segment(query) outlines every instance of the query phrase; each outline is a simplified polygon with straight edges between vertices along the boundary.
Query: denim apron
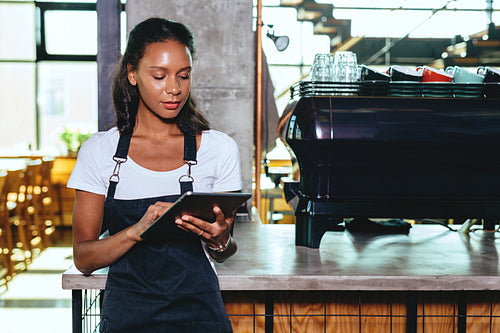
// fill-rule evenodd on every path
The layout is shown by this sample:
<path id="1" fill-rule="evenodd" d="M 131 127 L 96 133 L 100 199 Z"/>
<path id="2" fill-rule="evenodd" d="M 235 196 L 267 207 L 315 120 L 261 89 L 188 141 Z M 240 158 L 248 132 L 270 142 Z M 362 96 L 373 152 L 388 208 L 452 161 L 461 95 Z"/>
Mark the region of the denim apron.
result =
<path id="1" fill-rule="evenodd" d="M 101 314 L 100 332 L 105 333 L 117 332 L 121 333 L 134 332 L 146 333 L 181 332 L 232 332 L 231 324 L 229 320 L 222 300 L 217 277 L 202 248 L 199 237 L 191 233 L 186 233 L 186 238 L 172 241 L 142 241 L 133 246 L 129 251 L 109 267 Z M 158 201 L 173 202 L 181 195 L 174 195 L 132 200 L 114 199 L 115 190 L 119 180 L 119 170 L 122 163 L 126 162 L 131 135 L 121 134 L 116 153 L 113 158 L 117 164 L 111 177 L 104 209 L 103 227 L 112 235 L 138 222 L 149 206 Z M 196 136 L 185 135 L 184 144 L 184 158 L 189 170 L 187 175 L 180 178 L 181 193 L 192 189 L 191 165 L 196 163 Z M 185 176 L 188 181 L 182 181 Z"/>

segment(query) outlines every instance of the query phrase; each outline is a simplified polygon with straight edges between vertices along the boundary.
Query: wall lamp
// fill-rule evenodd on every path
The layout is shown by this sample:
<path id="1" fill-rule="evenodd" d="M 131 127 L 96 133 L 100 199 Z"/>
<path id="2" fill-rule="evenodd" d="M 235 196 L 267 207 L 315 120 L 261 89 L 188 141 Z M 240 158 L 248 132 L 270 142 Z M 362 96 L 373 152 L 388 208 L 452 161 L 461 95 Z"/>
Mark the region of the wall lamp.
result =
<path id="1" fill-rule="evenodd" d="M 271 39 L 274 43 L 278 51 L 283 51 L 288 47 L 289 43 L 289 37 L 287 36 L 276 36 L 273 27 L 273 25 L 268 24 L 268 30 L 266 36 Z"/>

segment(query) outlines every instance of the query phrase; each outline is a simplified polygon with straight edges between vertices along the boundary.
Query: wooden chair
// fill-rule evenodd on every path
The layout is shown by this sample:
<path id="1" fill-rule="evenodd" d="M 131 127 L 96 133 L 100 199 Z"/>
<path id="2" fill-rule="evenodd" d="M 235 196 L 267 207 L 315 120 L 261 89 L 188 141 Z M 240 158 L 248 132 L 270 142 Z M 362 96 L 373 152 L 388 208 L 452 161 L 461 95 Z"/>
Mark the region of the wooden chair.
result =
<path id="1" fill-rule="evenodd" d="M 7 178 L 7 172 L 0 169 L 0 286 L 4 286 L 6 289 L 8 283 L 11 279 L 13 275 L 14 271 L 13 265 L 10 254 L 12 249 L 12 237 L 7 210 L 4 192 L 6 182 Z"/>
<path id="2" fill-rule="evenodd" d="M 6 231 L 10 236 L 11 240 L 8 251 L 11 262 L 12 262 L 10 275 L 14 276 L 17 271 L 25 270 L 32 259 L 31 249 L 28 243 L 27 232 L 27 224 L 24 218 L 23 209 L 25 200 L 21 198 L 19 190 L 24 180 L 24 170 L 21 169 L 17 170 L 8 170 L 6 180 L 1 196 L 0 201 L 5 209 L 3 213 L 6 218 L 7 223 L 4 227 Z"/>
<path id="3" fill-rule="evenodd" d="M 40 185 L 34 189 L 35 201 L 39 211 L 39 215 L 42 221 L 42 225 L 44 234 L 43 238 L 44 242 L 44 247 L 47 248 L 50 244 L 50 236 L 55 230 L 55 212 L 54 208 L 56 195 L 54 186 L 53 186 L 51 174 L 55 158 L 50 156 L 46 156 L 42 158 L 40 173 Z"/>
<path id="4" fill-rule="evenodd" d="M 36 193 L 41 192 L 41 170 L 42 162 L 39 158 L 28 162 L 27 164 L 23 181 L 19 189 L 18 202 L 21 208 L 21 214 L 26 222 L 29 246 L 33 256 L 37 255 L 44 249 L 46 244 L 48 244 L 48 237 L 45 232 L 45 228 L 40 216 L 40 212 L 41 208 L 38 201 L 39 194 Z"/>

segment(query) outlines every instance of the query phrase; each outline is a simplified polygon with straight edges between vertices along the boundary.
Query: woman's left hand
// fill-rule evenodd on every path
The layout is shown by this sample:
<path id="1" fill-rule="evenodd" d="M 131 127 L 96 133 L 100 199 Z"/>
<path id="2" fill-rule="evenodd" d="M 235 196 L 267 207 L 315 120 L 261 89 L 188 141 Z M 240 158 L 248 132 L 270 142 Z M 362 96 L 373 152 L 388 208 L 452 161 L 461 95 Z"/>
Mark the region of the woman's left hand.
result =
<path id="1" fill-rule="evenodd" d="M 216 221 L 212 223 L 203 220 L 189 215 L 184 215 L 174 221 L 182 229 L 196 234 L 201 237 L 210 248 L 218 248 L 225 245 L 229 241 L 230 235 L 230 230 L 235 218 L 234 214 L 229 217 L 225 217 L 221 209 L 217 206 L 212 209 L 216 217 Z"/>

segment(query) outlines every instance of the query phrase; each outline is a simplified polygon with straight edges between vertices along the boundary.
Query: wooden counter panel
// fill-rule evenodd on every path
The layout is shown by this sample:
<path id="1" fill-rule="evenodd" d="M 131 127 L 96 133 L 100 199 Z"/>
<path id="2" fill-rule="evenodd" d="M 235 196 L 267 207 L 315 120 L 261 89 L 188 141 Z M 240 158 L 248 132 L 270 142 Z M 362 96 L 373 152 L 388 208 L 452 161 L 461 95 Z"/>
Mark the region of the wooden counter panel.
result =
<path id="1" fill-rule="evenodd" d="M 469 316 L 467 319 L 467 332 L 470 333 L 495 332 L 500 332 L 500 293 L 478 292 L 472 292 L 467 294 L 467 315 Z"/>
<path id="2" fill-rule="evenodd" d="M 325 310 L 327 315 L 326 324 L 327 332 L 338 330 L 340 332 L 349 332 L 353 331 L 360 326 L 360 318 L 358 314 L 359 310 L 359 299 L 355 293 L 337 292 L 327 292 L 326 297 L 333 301 L 326 302 Z M 328 315 L 343 314 L 343 316 L 330 316 Z"/>
<path id="3" fill-rule="evenodd" d="M 230 318 L 234 332 L 265 332 L 265 292 L 258 292 L 244 291 L 242 292 L 223 292 L 222 294 L 226 310 Z"/>
<path id="4" fill-rule="evenodd" d="M 456 293 L 444 292 L 432 293 L 431 294 L 425 293 L 418 296 L 418 306 L 417 310 L 418 320 L 418 327 L 422 327 L 424 331 L 440 333 L 452 332 L 456 332 L 458 309 L 456 302 Z"/>
<path id="5" fill-rule="evenodd" d="M 265 332 L 266 322 L 266 297 L 273 299 L 273 311 L 267 315 L 274 332 L 287 333 L 334 332 L 358 332 L 369 333 L 384 332 L 403 333 L 407 332 L 408 311 L 407 307 L 409 294 L 405 292 L 312 292 L 276 291 L 270 296 L 264 292 L 234 291 L 224 291 L 223 296 L 227 311 L 233 326 L 234 332 Z M 461 292 L 424 292 L 418 294 L 416 332 L 425 332 L 440 333 L 459 332 L 459 321 L 458 298 Z M 499 292 L 467 292 L 466 316 L 467 332 L 477 333 L 496 332 L 500 329 L 500 305 Z"/>

